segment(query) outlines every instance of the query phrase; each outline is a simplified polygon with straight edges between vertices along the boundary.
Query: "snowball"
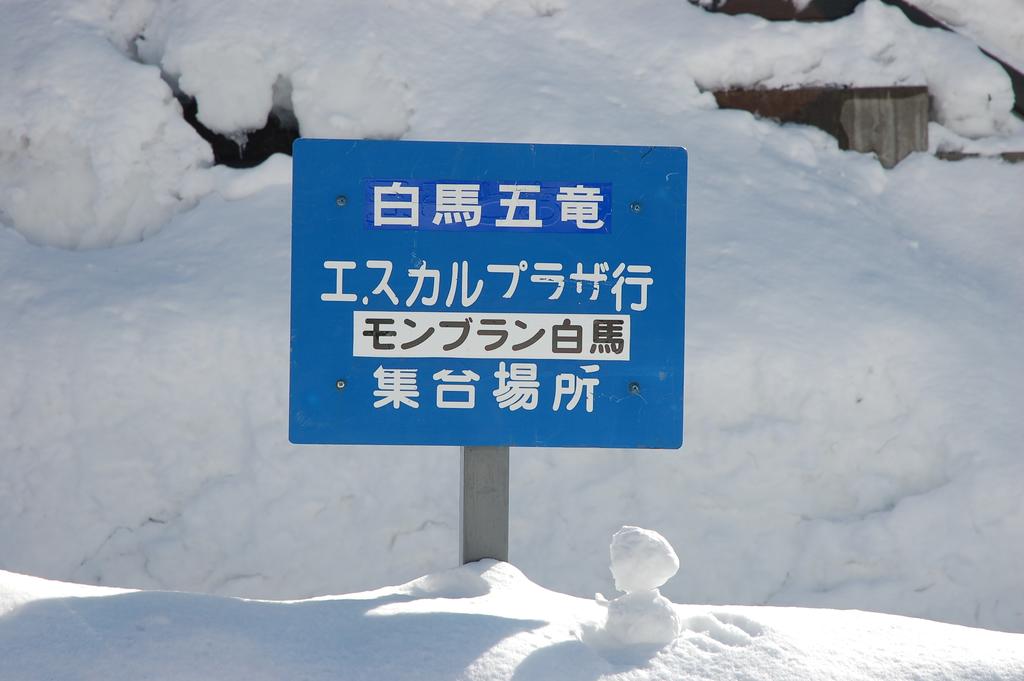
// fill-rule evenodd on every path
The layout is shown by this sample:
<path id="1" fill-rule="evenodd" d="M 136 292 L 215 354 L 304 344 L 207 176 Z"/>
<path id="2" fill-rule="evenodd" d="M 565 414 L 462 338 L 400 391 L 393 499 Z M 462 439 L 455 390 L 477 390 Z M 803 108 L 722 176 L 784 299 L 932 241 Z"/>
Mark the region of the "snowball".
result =
<path id="1" fill-rule="evenodd" d="M 672 603 L 655 589 L 626 594 L 608 603 L 608 615 L 605 632 L 621 645 L 666 645 L 676 638 L 680 630 L 680 619 Z"/>
<path id="2" fill-rule="evenodd" d="M 672 547 L 662 535 L 653 531 L 631 526 L 624 526 L 613 536 L 610 548 L 611 558 L 611 568 L 617 589 L 628 593 L 646 591 L 660 587 L 677 572 L 679 565 L 678 558 Z"/>

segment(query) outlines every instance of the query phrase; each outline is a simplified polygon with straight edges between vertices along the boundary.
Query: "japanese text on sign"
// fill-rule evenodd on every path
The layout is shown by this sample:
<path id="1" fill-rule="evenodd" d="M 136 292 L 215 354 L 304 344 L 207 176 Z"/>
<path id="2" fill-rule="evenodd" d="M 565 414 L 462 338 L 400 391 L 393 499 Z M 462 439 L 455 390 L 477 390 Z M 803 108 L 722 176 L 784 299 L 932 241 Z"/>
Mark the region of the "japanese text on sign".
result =
<path id="1" fill-rule="evenodd" d="M 521 409 L 532 412 L 540 402 L 542 388 L 536 364 L 500 361 L 493 373 L 495 387 L 490 393 L 499 409 L 514 411 Z M 373 408 L 378 409 L 389 407 L 419 409 L 421 399 L 430 397 L 421 395 L 419 387 L 419 370 L 415 368 L 386 368 L 381 364 L 373 373 L 377 387 L 373 392 Z M 601 368 L 596 364 L 580 365 L 577 372 L 563 372 L 556 376 L 553 390 L 544 395 L 553 395 L 550 404 L 550 411 L 574 411 L 582 403 L 582 410 L 588 413 L 594 412 L 594 390 L 600 382 L 597 374 Z M 434 390 L 433 405 L 440 409 L 474 409 L 477 404 L 477 383 L 481 381 L 481 376 L 472 370 L 443 369 L 432 374 Z"/>
<path id="2" fill-rule="evenodd" d="M 517 263 L 488 264 L 480 268 L 487 277 L 475 275 L 467 261 L 453 262 L 446 266 L 431 268 L 426 261 L 421 261 L 418 267 L 401 270 L 396 274 L 394 264 L 389 260 L 365 260 L 362 266 L 377 273 L 378 282 L 369 293 L 361 292 L 363 305 L 382 297 L 394 306 L 419 304 L 430 307 L 440 304 L 444 292 L 443 305 L 449 309 L 455 305 L 471 309 L 484 290 L 485 281 L 503 286 L 501 297 L 505 300 L 513 299 L 521 285 L 520 280 L 527 277 L 530 286 L 544 286 L 548 300 L 560 300 L 568 287 L 573 290 L 577 299 L 594 302 L 598 300 L 604 283 L 613 298 L 616 312 L 622 311 L 624 306 L 635 312 L 646 311 L 648 304 L 648 289 L 654 282 L 651 265 L 618 263 L 614 267 L 607 262 L 575 263 L 573 270 L 563 263 L 541 262 L 530 264 L 523 260 Z M 336 271 L 334 290 L 321 293 L 321 300 L 325 302 L 355 302 L 361 298 L 358 292 L 346 290 L 344 272 L 360 267 L 357 261 L 328 260 L 323 262 L 323 268 Z M 529 271 L 528 277 L 520 276 Z"/>
<path id="3" fill-rule="evenodd" d="M 494 445 L 576 447 L 678 447 L 682 437 L 687 162 L 685 150 L 673 147 L 301 139 L 294 144 L 291 259 L 292 289 L 289 440 L 304 444 Z"/>
<path id="4" fill-rule="evenodd" d="M 538 230 L 567 233 L 609 233 L 611 229 L 611 183 L 493 182 L 441 182 L 398 179 L 364 179 L 366 204 L 365 225 L 367 229 L 407 229 L 451 231 L 523 231 Z"/>
<path id="5" fill-rule="evenodd" d="M 353 311 L 353 354 L 362 357 L 424 357 L 566 359 L 630 360 L 630 318 L 626 315 L 545 314 L 531 313 L 506 314 L 496 313 L 408 312 Z"/>

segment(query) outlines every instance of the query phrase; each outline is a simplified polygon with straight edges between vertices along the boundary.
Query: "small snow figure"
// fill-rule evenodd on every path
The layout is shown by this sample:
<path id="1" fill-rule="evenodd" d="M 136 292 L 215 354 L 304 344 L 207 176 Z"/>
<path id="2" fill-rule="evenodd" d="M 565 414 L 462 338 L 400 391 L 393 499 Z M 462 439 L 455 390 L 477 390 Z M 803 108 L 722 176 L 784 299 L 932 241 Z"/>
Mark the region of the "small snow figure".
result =
<path id="1" fill-rule="evenodd" d="M 657 532 L 626 525 L 613 536 L 610 548 L 612 570 L 616 587 L 626 594 L 607 602 L 608 614 L 604 632 L 621 646 L 665 646 L 678 636 L 681 623 L 672 603 L 657 590 L 678 571 L 679 561 L 671 545 Z"/>

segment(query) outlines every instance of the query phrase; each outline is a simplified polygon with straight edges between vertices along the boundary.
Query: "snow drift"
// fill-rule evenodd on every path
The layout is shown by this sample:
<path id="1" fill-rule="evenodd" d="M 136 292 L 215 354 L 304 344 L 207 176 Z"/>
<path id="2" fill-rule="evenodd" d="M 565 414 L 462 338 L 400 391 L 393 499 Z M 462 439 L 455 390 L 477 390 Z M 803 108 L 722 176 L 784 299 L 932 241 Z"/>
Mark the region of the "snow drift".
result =
<path id="1" fill-rule="evenodd" d="M 378 591 L 292 602 L 254 601 L 181 593 L 120 591 L 71 585 L 0 572 L 0 654 L 8 681 L 162 678 L 238 680 L 300 678 L 311 680 L 381 678 L 426 681 L 469 680 L 590 681 L 596 679 L 699 679 L 703 681 L 768 678 L 784 681 L 826 678 L 836 681 L 865 681 L 883 678 L 893 681 L 1017 681 L 1024 673 L 1022 636 L 870 613 L 776 608 L 672 606 L 683 625 L 679 637 L 661 649 L 627 646 L 596 648 L 580 638 L 581 630 L 601 620 L 601 608 L 592 601 L 565 596 L 536 586 L 510 565 L 486 561 Z"/>

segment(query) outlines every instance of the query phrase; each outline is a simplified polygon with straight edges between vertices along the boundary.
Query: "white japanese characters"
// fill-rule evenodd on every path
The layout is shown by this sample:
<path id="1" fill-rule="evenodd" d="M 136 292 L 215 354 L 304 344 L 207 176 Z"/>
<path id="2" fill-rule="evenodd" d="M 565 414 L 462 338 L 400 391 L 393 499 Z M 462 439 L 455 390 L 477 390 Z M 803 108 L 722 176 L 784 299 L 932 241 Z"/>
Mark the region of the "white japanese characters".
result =
<path id="1" fill-rule="evenodd" d="M 604 199 L 597 188 L 580 185 L 573 187 L 562 187 L 556 198 L 561 204 L 561 220 L 565 222 L 574 221 L 578 228 L 588 230 L 599 229 L 604 226 L 604 221 L 598 218 L 599 211 L 598 206 Z"/>
<path id="2" fill-rule="evenodd" d="M 373 224 L 377 226 L 392 225 L 402 225 L 414 227 L 419 226 L 419 188 L 403 186 L 397 180 L 388 187 L 374 187 L 373 194 Z M 399 198 L 384 198 L 387 196 L 397 197 Z M 397 214 L 391 214 L 392 210 Z"/>
<path id="3" fill-rule="evenodd" d="M 523 198 L 522 193 L 531 193 L 535 194 L 540 192 L 540 185 L 525 185 L 503 184 L 498 186 L 501 193 L 510 193 L 512 197 L 500 199 L 500 204 L 508 209 L 504 218 L 496 220 L 496 227 L 524 227 L 529 228 L 542 226 L 542 222 L 537 217 L 536 198 Z M 526 215 L 517 217 L 517 212 L 520 208 L 525 209 Z"/>
<path id="4" fill-rule="evenodd" d="M 481 376 L 470 370 L 465 370 L 458 372 L 445 369 L 437 372 L 433 375 L 433 379 L 438 382 L 436 390 L 436 404 L 437 408 L 472 409 L 475 405 L 475 386 L 471 383 L 479 380 Z"/>
<path id="5" fill-rule="evenodd" d="M 553 411 L 558 411 L 563 397 L 567 397 L 568 401 L 565 405 L 565 411 L 573 411 L 580 402 L 581 397 L 585 395 L 585 409 L 588 413 L 593 411 L 594 389 L 599 383 L 599 379 L 590 375 L 599 371 L 599 365 L 584 365 L 579 368 L 585 374 L 581 376 L 571 373 L 559 373 L 556 379 L 556 386 L 553 407 Z"/>
<path id="6" fill-rule="evenodd" d="M 566 293 L 566 280 L 573 284 L 570 295 L 585 296 L 587 302 L 597 301 L 605 288 L 613 298 L 616 312 L 622 311 L 625 301 L 631 311 L 642 312 L 648 307 L 648 290 L 654 283 L 652 265 L 619 263 L 614 268 L 607 262 L 575 263 L 572 269 L 560 262 L 536 262 L 532 265 L 523 259 L 517 263 L 486 264 L 475 270 L 492 276 L 476 275 L 469 262 L 462 260 L 432 268 L 423 260 L 417 267 L 396 271 L 394 264 L 387 260 L 367 260 L 361 264 L 366 269 L 375 271 L 377 282 L 362 300 L 364 305 L 384 297 L 392 306 L 410 307 L 414 305 L 471 308 L 485 291 L 485 282 L 490 286 L 494 281 L 505 287 L 500 297 L 510 301 L 521 288 L 521 275 L 529 271 L 529 285 L 540 286 L 550 300 L 561 300 Z M 323 302 L 355 302 L 360 299 L 358 294 L 345 288 L 344 272 L 359 269 L 360 263 L 354 261 L 326 260 L 322 267 L 335 271 L 334 289 L 322 293 L 320 297 Z M 392 278 L 397 279 L 398 293 L 392 285 Z"/>
<path id="7" fill-rule="evenodd" d="M 497 400 L 499 408 L 515 411 L 520 409 L 533 410 L 537 407 L 539 392 L 539 384 L 536 364 L 526 363 L 510 362 L 506 370 L 506 363 L 502 361 L 494 375 L 497 380 L 497 386 L 492 393 Z"/>
<path id="8" fill-rule="evenodd" d="M 528 411 L 535 410 L 539 404 L 541 384 L 538 380 L 537 365 L 532 363 L 506 363 L 502 360 L 493 374 L 498 386 L 490 392 L 499 408 L 512 412 L 522 409 Z M 385 368 L 382 364 L 372 373 L 378 384 L 373 394 L 378 399 L 373 403 L 374 408 L 418 408 L 420 394 L 417 383 L 418 369 Z M 591 414 L 594 410 L 594 391 L 601 381 L 596 375 L 601 367 L 592 364 L 579 366 L 579 374 L 568 372 L 558 373 L 550 411 L 575 411 L 582 401 L 584 411 Z M 435 383 L 435 406 L 439 409 L 472 409 L 476 407 L 476 385 L 482 379 L 475 371 L 443 369 L 434 373 L 431 377 Z"/>
<path id="9" fill-rule="evenodd" d="M 367 180 L 373 190 L 368 199 L 372 202 L 367 225 L 377 228 L 410 228 L 475 229 L 553 229 L 557 231 L 599 231 L 605 228 L 611 209 L 608 183 L 587 184 L 478 182 L 417 182 L 409 180 Z"/>
<path id="10" fill-rule="evenodd" d="M 374 408 L 379 408 L 389 405 L 397 409 L 403 405 L 413 408 L 418 408 L 420 404 L 414 399 L 420 397 L 416 383 L 417 369 L 386 369 L 380 366 L 373 374 L 377 381 L 378 388 L 373 394 L 377 399 L 374 403 Z"/>
<path id="11" fill-rule="evenodd" d="M 464 222 L 467 227 L 474 227 L 480 224 L 481 216 L 481 207 L 479 203 L 479 196 L 480 188 L 479 184 L 439 184 L 435 185 L 437 192 L 433 225 L 441 224 L 442 218 L 447 225 L 453 222 Z"/>

